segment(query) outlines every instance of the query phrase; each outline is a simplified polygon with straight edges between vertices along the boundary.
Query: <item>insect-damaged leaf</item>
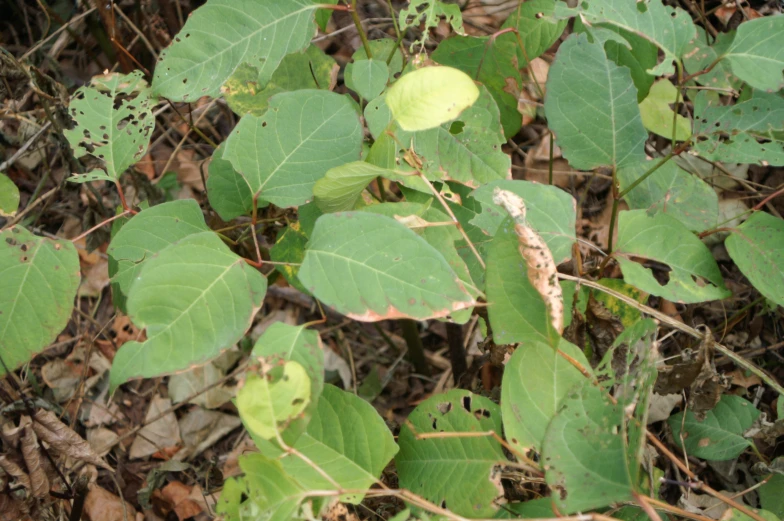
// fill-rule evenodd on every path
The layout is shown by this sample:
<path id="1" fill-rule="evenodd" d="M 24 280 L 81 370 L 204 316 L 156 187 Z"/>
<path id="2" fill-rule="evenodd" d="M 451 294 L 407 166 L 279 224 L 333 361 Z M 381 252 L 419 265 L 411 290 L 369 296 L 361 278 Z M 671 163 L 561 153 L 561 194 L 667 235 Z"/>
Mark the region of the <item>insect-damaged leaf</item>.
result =
<path id="1" fill-rule="evenodd" d="M 487 398 L 475 395 L 467 391 L 455 389 L 443 394 L 430 397 L 419 405 L 410 415 L 407 423 L 402 426 L 398 440 L 400 451 L 395 460 L 401 486 L 459 515 L 477 518 L 490 518 L 499 510 L 494 500 L 503 494 L 498 467 L 506 460 L 499 442 L 489 434 L 463 437 L 460 433 L 469 434 L 494 432 L 501 435 L 501 413 L 498 406 Z M 428 438 L 417 438 L 424 434 Z"/>
<path id="2" fill-rule="evenodd" d="M 353 319 L 364 321 L 374 321 L 396 318 L 424 319 L 448 316 L 452 312 L 473 306 L 475 302 L 442 254 L 411 230 L 393 218 L 364 212 L 347 212 L 323 215 L 317 221 L 298 276 L 303 285 L 324 303 Z"/>

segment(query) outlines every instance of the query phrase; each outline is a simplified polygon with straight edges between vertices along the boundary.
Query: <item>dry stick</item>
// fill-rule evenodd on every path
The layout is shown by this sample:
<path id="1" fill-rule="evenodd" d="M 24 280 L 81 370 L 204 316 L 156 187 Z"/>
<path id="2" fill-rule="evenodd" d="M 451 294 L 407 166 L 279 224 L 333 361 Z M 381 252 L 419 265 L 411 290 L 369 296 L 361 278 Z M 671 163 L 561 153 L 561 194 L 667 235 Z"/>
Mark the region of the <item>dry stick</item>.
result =
<path id="1" fill-rule="evenodd" d="M 655 506 L 656 508 L 667 511 L 673 514 L 698 521 L 716 521 L 705 516 L 687 511 L 660 500 L 654 498 L 646 497 L 646 501 L 650 504 Z"/>
<path id="2" fill-rule="evenodd" d="M 0 164 L 0 171 L 5 171 L 20 157 L 27 151 L 30 147 L 51 125 L 51 121 L 47 121 L 34 135 L 30 138 L 7 160 Z"/>
<path id="3" fill-rule="evenodd" d="M 4 228 L 8 228 L 19 222 L 32 210 L 42 202 L 50 197 L 59 191 L 59 186 L 50 190 L 44 194 L 40 196 L 34 201 L 27 205 L 27 207 L 21 212 L 16 215 Z"/>
<path id="4" fill-rule="evenodd" d="M 72 239 L 71 238 L 71 242 L 77 242 L 81 239 L 85 237 L 96 230 L 113 221 L 126 216 L 132 213 L 131 209 L 127 209 L 121 213 L 114 216 L 105 220 L 89 229 L 78 236 Z"/>
<path id="5" fill-rule="evenodd" d="M 662 521 L 662 520 L 658 513 L 651 505 L 648 501 L 649 498 L 643 495 L 636 492 L 631 493 L 635 499 L 637 503 L 641 508 L 648 516 L 652 521 Z"/>

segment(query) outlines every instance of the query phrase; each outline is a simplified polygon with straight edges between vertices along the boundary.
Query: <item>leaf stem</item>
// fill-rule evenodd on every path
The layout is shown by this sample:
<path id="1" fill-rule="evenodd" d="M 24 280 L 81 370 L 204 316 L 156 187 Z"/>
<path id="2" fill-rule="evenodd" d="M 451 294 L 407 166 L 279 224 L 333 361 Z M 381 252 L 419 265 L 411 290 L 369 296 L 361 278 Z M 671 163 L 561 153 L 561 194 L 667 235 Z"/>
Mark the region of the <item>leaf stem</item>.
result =
<path id="1" fill-rule="evenodd" d="M 126 210 L 121 213 L 107 219 L 89 229 L 71 240 L 72 243 L 78 242 L 81 239 L 100 228 L 109 223 L 120 218 L 131 214 L 131 210 Z"/>
<path id="2" fill-rule="evenodd" d="M 414 366 L 417 373 L 427 376 L 431 374 L 424 352 L 424 348 L 420 337 L 417 323 L 411 319 L 400 319 L 398 322 L 401 328 L 403 336 L 408 347 L 407 356 L 409 360 Z"/>

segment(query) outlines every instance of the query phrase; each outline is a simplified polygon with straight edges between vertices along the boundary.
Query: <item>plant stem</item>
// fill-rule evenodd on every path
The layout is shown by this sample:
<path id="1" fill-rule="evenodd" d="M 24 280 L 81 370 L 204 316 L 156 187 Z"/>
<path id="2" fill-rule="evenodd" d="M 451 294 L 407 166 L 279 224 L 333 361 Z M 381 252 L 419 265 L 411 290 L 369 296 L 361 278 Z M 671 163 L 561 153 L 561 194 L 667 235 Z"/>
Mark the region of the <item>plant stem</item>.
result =
<path id="1" fill-rule="evenodd" d="M 372 59 L 372 53 L 367 36 L 362 26 L 361 21 L 357 12 L 356 5 L 356 0 L 351 0 L 350 14 L 355 26 L 357 29 L 368 59 Z"/>
<path id="2" fill-rule="evenodd" d="M 430 377 L 430 369 L 425 357 L 423 344 L 419 335 L 419 331 L 417 323 L 411 319 L 400 319 L 398 322 L 405 340 L 408 348 L 407 353 L 407 357 L 414 366 L 417 373 Z"/>
<path id="3" fill-rule="evenodd" d="M 449 355 L 452 368 L 453 380 L 456 386 L 463 374 L 465 374 L 468 368 L 467 363 L 467 356 L 464 344 L 464 340 L 463 329 L 461 325 L 447 321 L 446 326 L 447 340 L 449 348 Z"/>

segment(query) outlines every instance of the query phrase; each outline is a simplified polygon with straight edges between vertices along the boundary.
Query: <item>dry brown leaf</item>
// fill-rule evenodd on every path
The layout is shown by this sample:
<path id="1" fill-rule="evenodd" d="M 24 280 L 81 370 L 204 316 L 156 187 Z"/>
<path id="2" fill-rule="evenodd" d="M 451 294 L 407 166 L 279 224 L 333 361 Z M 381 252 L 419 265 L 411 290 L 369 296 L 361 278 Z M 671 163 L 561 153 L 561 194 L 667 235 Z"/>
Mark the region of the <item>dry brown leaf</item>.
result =
<path id="1" fill-rule="evenodd" d="M 493 199 L 494 203 L 503 206 L 513 219 L 515 223 L 514 228 L 519 241 L 519 251 L 528 266 L 527 275 L 531 284 L 542 297 L 549 314 L 552 327 L 560 336 L 563 332 L 564 325 L 564 308 L 561 287 L 558 281 L 556 265 L 551 252 L 542 238 L 526 223 L 526 207 L 522 198 L 512 192 L 495 188 Z"/>
<path id="2" fill-rule="evenodd" d="M 39 409 L 34 416 L 33 428 L 37 436 L 60 453 L 69 457 L 95 465 L 111 471 L 112 469 L 92 448 L 88 442 L 59 420 L 55 414 L 50 411 Z"/>
<path id="3" fill-rule="evenodd" d="M 731 378 L 731 384 L 742 387 L 747 389 L 752 386 L 761 385 L 762 382 L 759 376 L 752 374 L 746 374 L 746 372 L 740 369 L 736 369 L 731 372 L 726 374 L 727 377 Z"/>
<path id="4" fill-rule="evenodd" d="M 18 484 L 28 489 L 31 489 L 30 477 L 27 474 L 18 463 L 14 461 L 7 454 L 0 454 L 0 468 L 7 474 L 16 480 Z"/>
<path id="5" fill-rule="evenodd" d="M 28 473 L 30 479 L 32 494 L 35 497 L 41 499 L 47 497 L 49 493 L 49 482 L 41 463 L 42 456 L 36 435 L 31 424 L 27 424 L 24 429 L 24 435 L 21 440 L 21 451 Z"/>
<path id="6" fill-rule="evenodd" d="M 174 449 L 180 445 L 181 441 L 178 423 L 174 413 L 170 412 L 158 420 L 148 424 L 139 431 L 131 446 L 129 454 L 130 459 L 136 459 L 151 456 L 160 450 Z M 151 401 L 145 419 L 145 424 L 162 413 L 172 408 L 171 400 L 155 395 Z"/>
<path id="7" fill-rule="evenodd" d="M 204 505 L 192 497 L 193 487 L 190 487 L 178 481 L 173 481 L 164 487 L 161 492 L 163 496 L 172 506 L 175 513 L 180 521 L 196 516 L 204 511 Z"/>
<path id="8" fill-rule="evenodd" d="M 92 484 L 88 493 L 85 499 L 83 514 L 87 517 L 88 521 L 133 521 L 137 519 L 137 512 L 129 503 L 121 501 L 120 498 L 97 485 Z"/>
<path id="9" fill-rule="evenodd" d="M 25 503 L 6 493 L 0 493 L 0 521 L 32 521 Z"/>
<path id="10" fill-rule="evenodd" d="M 213 445 L 224 436 L 242 425 L 241 420 L 236 416 L 200 408 L 194 408 L 182 417 L 179 421 L 180 432 L 184 446 L 175 456 L 178 461 L 194 457 Z"/>

